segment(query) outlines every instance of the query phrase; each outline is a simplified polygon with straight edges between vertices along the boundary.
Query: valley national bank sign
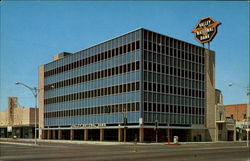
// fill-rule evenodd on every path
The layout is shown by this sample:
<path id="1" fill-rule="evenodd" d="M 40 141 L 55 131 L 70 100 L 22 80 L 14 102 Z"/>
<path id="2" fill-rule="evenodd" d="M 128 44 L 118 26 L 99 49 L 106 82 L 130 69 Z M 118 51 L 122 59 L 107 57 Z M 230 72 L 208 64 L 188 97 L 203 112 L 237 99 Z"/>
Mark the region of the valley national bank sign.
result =
<path id="1" fill-rule="evenodd" d="M 196 34 L 194 35 L 197 41 L 203 44 L 206 43 L 208 43 L 213 40 L 217 33 L 217 28 L 221 23 L 222 22 L 217 22 L 213 19 L 210 17 L 206 17 L 204 18 L 199 20 L 199 21 L 196 25 L 196 27 L 191 32 Z"/>
<path id="2" fill-rule="evenodd" d="M 106 123 L 99 123 L 95 124 L 81 124 L 71 125 L 71 128 L 81 128 L 94 127 L 98 128 L 99 127 L 106 127 Z"/>

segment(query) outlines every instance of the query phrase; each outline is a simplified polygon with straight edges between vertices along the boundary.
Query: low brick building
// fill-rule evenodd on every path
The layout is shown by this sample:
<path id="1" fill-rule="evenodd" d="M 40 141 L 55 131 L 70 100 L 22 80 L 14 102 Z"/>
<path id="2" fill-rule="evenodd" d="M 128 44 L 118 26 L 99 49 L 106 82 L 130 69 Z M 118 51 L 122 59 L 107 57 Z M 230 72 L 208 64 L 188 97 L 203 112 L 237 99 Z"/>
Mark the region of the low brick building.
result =
<path id="1" fill-rule="evenodd" d="M 225 107 L 226 117 L 229 117 L 237 121 L 241 121 L 247 119 L 247 104 L 233 104 L 231 105 L 226 105 Z"/>
<path id="2" fill-rule="evenodd" d="M 221 91 L 217 89 L 215 91 L 215 98 L 216 116 L 216 128 L 217 134 L 216 141 L 236 141 L 237 134 L 236 131 L 236 124 L 235 120 L 231 119 L 230 117 L 226 117 L 226 109 L 224 104 L 223 103 L 223 95 Z"/>
<path id="3" fill-rule="evenodd" d="M 249 117 L 250 116 L 249 111 L 250 111 L 248 105 L 249 104 L 234 104 L 230 105 L 226 105 L 225 108 L 226 117 L 230 118 L 236 121 L 237 139 L 238 140 L 246 140 L 247 138 L 247 133 L 246 129 L 248 124 L 248 128 L 250 124 L 249 122 L 247 123 L 247 117 Z"/>
<path id="4" fill-rule="evenodd" d="M 28 108 L 20 107 L 18 104 L 18 98 L 16 97 L 9 97 L 8 100 L 8 107 L 5 111 L 1 112 L 0 113 L 0 137 L 3 138 L 16 136 L 18 138 L 32 138 L 34 137 L 35 123 L 35 108 Z M 38 109 L 37 112 L 37 124 L 38 122 Z"/>

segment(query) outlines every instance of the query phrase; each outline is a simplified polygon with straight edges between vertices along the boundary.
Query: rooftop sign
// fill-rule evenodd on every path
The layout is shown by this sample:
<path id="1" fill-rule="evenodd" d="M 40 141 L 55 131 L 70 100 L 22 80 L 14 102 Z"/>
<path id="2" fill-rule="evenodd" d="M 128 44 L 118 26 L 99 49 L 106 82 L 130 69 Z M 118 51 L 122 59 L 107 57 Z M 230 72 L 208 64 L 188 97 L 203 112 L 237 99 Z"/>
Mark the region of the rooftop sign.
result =
<path id="1" fill-rule="evenodd" d="M 198 23 L 196 25 L 195 29 L 191 30 L 193 31 L 191 32 L 196 34 L 194 35 L 197 41 L 203 44 L 206 43 L 208 43 L 213 40 L 217 33 L 217 28 L 221 23 L 222 22 L 217 22 L 213 19 L 210 17 L 207 17 L 200 19 Z"/>

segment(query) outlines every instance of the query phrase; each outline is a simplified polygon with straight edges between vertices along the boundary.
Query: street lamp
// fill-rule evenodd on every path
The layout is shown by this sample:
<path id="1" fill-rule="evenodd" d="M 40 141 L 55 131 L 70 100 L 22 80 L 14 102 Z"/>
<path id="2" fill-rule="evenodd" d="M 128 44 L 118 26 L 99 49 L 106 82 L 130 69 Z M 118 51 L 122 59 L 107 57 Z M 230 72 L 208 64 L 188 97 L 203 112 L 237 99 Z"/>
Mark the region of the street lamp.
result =
<path id="1" fill-rule="evenodd" d="M 124 124 L 124 135 L 123 133 L 124 137 L 123 136 L 124 139 L 124 144 L 126 144 L 126 130 L 127 126 L 126 128 L 127 122 L 127 111 L 125 107 L 124 109 L 123 116 L 125 117 L 123 118 Z"/>
<path id="2" fill-rule="evenodd" d="M 155 129 L 154 127 L 155 131 L 155 138 L 156 140 L 155 141 L 157 144 L 158 140 L 158 120 L 155 120 Z"/>
<path id="3" fill-rule="evenodd" d="M 249 113 L 249 104 L 247 100 L 247 130 L 246 128 L 247 136 L 247 147 L 249 147 L 249 129 L 250 131 L 249 126 L 249 116 L 250 118 Z M 234 83 L 229 83 L 228 86 L 237 86 L 246 90 L 247 97 L 250 93 L 250 87 L 249 86 L 245 87 Z"/>
<path id="4" fill-rule="evenodd" d="M 40 90 L 41 89 L 39 89 L 35 87 L 33 88 L 25 84 L 20 82 L 16 82 L 15 84 L 17 85 L 21 85 L 27 88 L 31 91 L 34 96 L 35 100 L 35 144 L 37 144 L 37 134 L 36 130 L 37 126 L 37 115 L 36 117 L 37 113 L 36 111 L 37 109 L 37 97 Z"/>

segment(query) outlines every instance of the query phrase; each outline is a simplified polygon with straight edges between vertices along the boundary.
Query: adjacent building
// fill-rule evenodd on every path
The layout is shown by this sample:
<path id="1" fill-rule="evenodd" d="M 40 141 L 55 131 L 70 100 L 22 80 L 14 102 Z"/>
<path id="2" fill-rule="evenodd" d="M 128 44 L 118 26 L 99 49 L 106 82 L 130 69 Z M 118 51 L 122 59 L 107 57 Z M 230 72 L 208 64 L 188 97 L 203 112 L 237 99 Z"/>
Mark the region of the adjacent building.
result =
<path id="1" fill-rule="evenodd" d="M 226 117 L 229 117 L 237 121 L 239 121 L 246 120 L 247 118 L 247 113 L 248 109 L 247 104 L 230 104 L 232 105 L 228 105 L 224 106 L 226 107 Z"/>
<path id="2" fill-rule="evenodd" d="M 64 52 L 54 56 L 54 61 L 39 67 L 39 88 L 44 90 L 40 90 L 39 105 L 39 138 L 44 139 L 98 140 L 133 141 L 136 137 L 140 142 L 149 141 L 166 141 L 168 136 L 179 136 L 179 141 L 215 141 L 216 136 L 215 109 L 215 53 L 198 46 L 148 30 L 142 28 L 74 53 L 70 53 Z"/>
<path id="3" fill-rule="evenodd" d="M 223 103 L 223 96 L 221 91 L 217 89 L 215 89 L 215 99 L 216 117 L 216 126 L 217 134 L 216 141 L 236 141 L 237 134 L 236 129 L 236 121 L 229 117 L 226 117 L 225 105 Z"/>
<path id="4" fill-rule="evenodd" d="M 35 108 L 28 108 L 20 107 L 18 103 L 18 98 L 16 97 L 9 97 L 8 100 L 8 109 L 2 112 L 0 112 L 0 137 L 3 138 L 12 137 L 16 136 L 18 138 L 34 138 L 35 128 Z M 36 109 L 37 111 L 37 120 L 38 118 L 38 109 Z"/>
<path id="5" fill-rule="evenodd" d="M 247 117 L 249 117 L 250 116 L 249 109 L 249 105 L 247 104 L 232 104 L 230 105 L 226 105 L 225 107 L 226 117 L 229 118 L 230 118 L 236 121 L 237 139 L 238 140 L 246 140 L 247 138 L 247 133 L 246 129 L 249 127 L 250 123 L 248 120 L 247 122 Z"/>

